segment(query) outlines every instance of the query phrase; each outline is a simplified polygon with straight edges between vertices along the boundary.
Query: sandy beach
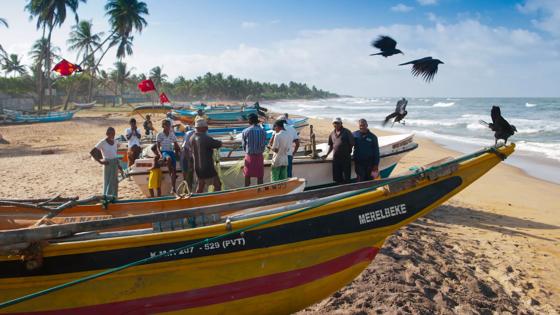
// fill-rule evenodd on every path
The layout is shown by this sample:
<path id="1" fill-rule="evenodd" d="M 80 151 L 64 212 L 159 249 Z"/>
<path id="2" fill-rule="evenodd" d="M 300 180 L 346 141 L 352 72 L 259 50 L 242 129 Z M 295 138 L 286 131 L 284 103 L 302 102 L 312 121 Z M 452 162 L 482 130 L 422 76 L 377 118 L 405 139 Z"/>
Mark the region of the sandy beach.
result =
<path id="1" fill-rule="evenodd" d="M 323 301 L 300 312 L 302 314 L 361 314 L 378 313 L 449 314 L 453 313 L 470 314 L 516 313 L 552 314 L 560 312 L 560 186 L 536 179 L 511 166 L 501 164 L 471 186 L 427 216 L 404 228 L 390 238 L 371 265 L 353 282 Z M 122 134 L 130 117 L 128 111 L 104 111 L 98 110 L 80 112 L 69 122 L 0 127 L 0 133 L 10 144 L 0 144 L 0 176 L 4 179 L 0 189 L 0 198 L 33 198 L 59 195 L 85 197 L 100 193 L 102 186 L 102 167 L 90 159 L 88 152 L 102 138 L 108 125 L 115 127 Z M 419 148 L 406 156 L 395 171 L 396 173 L 446 157 L 461 155 L 437 145 L 427 139 L 416 138 Z M 119 188 L 119 197 L 124 198 L 143 197 L 133 181 L 123 180 Z M 331 128 L 329 120 L 311 120 L 319 140 L 325 140 Z M 356 123 L 346 122 L 346 127 L 356 130 Z M 309 137 L 307 129 L 301 137 Z M 379 135 L 383 135 L 383 131 L 374 131 Z"/>

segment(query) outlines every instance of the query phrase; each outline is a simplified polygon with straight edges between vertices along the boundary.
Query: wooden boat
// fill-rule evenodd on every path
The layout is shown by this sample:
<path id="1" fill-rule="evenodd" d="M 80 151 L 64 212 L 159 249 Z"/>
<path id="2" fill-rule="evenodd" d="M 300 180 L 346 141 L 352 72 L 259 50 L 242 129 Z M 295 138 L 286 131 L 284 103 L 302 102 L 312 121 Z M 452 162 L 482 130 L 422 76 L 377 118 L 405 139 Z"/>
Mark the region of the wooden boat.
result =
<path id="1" fill-rule="evenodd" d="M 73 104 L 76 108 L 81 110 L 84 109 L 90 109 L 94 107 L 96 103 L 96 101 L 92 101 L 94 102 L 86 103 L 79 103 L 73 102 Z"/>
<path id="2" fill-rule="evenodd" d="M 247 123 L 240 125 L 228 127 L 213 127 L 208 129 L 208 134 L 212 136 L 219 136 L 224 135 L 237 134 L 241 133 L 244 129 L 248 127 Z M 307 116 L 302 118 L 292 119 L 292 125 L 296 130 L 300 130 L 308 125 L 308 120 Z M 273 130 L 273 124 L 267 123 L 263 123 L 262 126 L 265 131 Z M 179 137 L 183 137 L 185 133 L 182 131 L 175 131 L 175 135 Z"/>
<path id="3" fill-rule="evenodd" d="M 293 172 L 294 176 L 305 178 L 307 182 L 306 185 L 307 189 L 312 189 L 333 184 L 332 175 L 332 158 L 328 157 L 326 160 L 320 159 L 328 150 L 327 144 L 319 144 L 317 152 L 320 158 L 312 158 L 308 156 L 296 156 L 293 161 Z M 385 178 L 389 176 L 403 156 L 419 147 L 413 140 L 413 134 L 401 134 L 403 135 L 383 136 L 379 137 L 380 153 L 381 157 L 379 169 L 381 178 Z M 244 176 L 242 170 L 243 164 L 242 160 L 221 161 L 221 178 L 224 185 L 228 189 L 240 187 L 244 186 Z M 149 170 L 153 164 L 153 159 L 137 159 L 136 164 L 129 169 L 129 174 L 145 195 L 149 194 L 147 189 Z M 162 168 L 162 191 L 170 191 L 170 184 L 169 174 L 166 168 Z M 221 150 L 221 155 L 227 155 L 239 158 L 244 156 L 243 151 L 228 149 Z M 265 183 L 270 181 L 270 170 L 271 162 L 267 160 L 265 163 Z M 353 170 L 352 178 L 356 178 Z M 180 169 L 179 163 L 176 168 Z M 231 155 L 228 153 L 232 151 Z"/>
<path id="4" fill-rule="evenodd" d="M 124 217 L 134 215 L 205 206 L 244 200 L 290 194 L 303 191 L 305 187 L 305 179 L 292 178 L 288 180 L 218 192 L 196 194 L 184 199 L 177 199 L 173 197 L 166 197 L 131 200 L 119 200 L 108 203 L 103 203 L 79 205 L 63 210 L 48 220 L 50 224 L 58 224 Z M 9 205 L 7 206 L 0 202 L 0 230 L 4 230 L 28 227 L 36 224 L 50 212 L 48 208 L 39 208 Z M 133 228 L 141 228 L 137 226 Z"/>
<path id="5" fill-rule="evenodd" d="M 117 314 L 174 312 L 184 314 L 289 314 L 322 300 L 354 279 L 368 266 L 383 245 L 386 238 L 403 226 L 426 214 L 468 186 L 495 166 L 514 151 L 514 144 L 505 147 L 485 149 L 463 157 L 433 164 L 407 175 L 378 183 L 368 182 L 371 187 L 310 200 L 319 191 L 311 191 L 285 196 L 228 204 L 229 209 L 248 207 L 264 203 L 299 201 L 295 206 L 233 216 L 218 224 L 170 232 L 157 232 L 146 230 L 115 233 L 93 233 L 71 237 L 75 233 L 157 220 L 172 220 L 192 215 L 192 209 L 124 218 L 0 232 L 0 244 L 15 248 L 18 242 L 25 249 L 12 249 L 13 255 L 0 256 L 0 311 L 9 314 L 25 313 L 40 314 L 64 313 L 69 314 Z M 208 212 L 223 210 L 224 206 L 195 209 Z M 68 237 L 56 240 L 55 236 Z"/>
<path id="6" fill-rule="evenodd" d="M 133 114 L 145 114 L 160 113 L 165 114 L 173 110 L 174 108 L 173 106 L 169 105 L 161 105 L 157 104 L 159 105 L 143 105 L 137 106 L 132 110 Z"/>
<path id="7" fill-rule="evenodd" d="M 9 111 L 8 116 L 9 122 L 18 124 L 23 123 L 39 123 L 58 122 L 70 120 L 74 117 L 75 111 L 50 112 L 45 114 L 24 114 L 18 111 Z"/>

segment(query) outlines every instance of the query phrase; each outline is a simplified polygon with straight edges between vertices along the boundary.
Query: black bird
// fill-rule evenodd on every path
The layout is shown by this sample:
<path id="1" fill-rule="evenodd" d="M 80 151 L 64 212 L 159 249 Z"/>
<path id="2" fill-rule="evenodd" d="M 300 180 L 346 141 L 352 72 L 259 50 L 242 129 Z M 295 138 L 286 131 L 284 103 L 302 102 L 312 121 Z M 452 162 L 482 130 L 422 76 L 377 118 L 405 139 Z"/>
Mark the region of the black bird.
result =
<path id="1" fill-rule="evenodd" d="M 445 64 L 441 60 L 437 59 L 433 59 L 432 57 L 426 57 L 419 59 L 400 64 L 399 66 L 411 64 L 413 65 L 412 69 L 412 73 L 414 77 L 421 75 L 426 82 L 432 81 L 434 77 L 438 70 L 438 64 Z"/>
<path id="2" fill-rule="evenodd" d="M 403 98 L 397 102 L 396 107 L 394 112 L 387 116 L 386 117 L 383 123 L 384 127 L 388 122 L 390 119 L 395 118 L 393 122 L 393 124 L 401 121 L 407 114 L 406 108 L 408 101 L 404 98 Z"/>
<path id="3" fill-rule="evenodd" d="M 397 49 L 396 48 L 397 42 L 393 39 L 391 37 L 385 36 L 380 36 L 379 38 L 371 43 L 372 46 L 381 50 L 381 52 L 379 53 L 374 54 L 370 54 L 370 56 L 377 55 L 381 55 L 385 57 L 391 56 L 399 53 L 404 55 L 404 54 L 401 50 Z"/>
<path id="4" fill-rule="evenodd" d="M 487 123 L 482 120 L 479 122 L 489 127 L 494 132 L 495 140 L 495 145 L 497 145 L 497 141 L 500 139 L 504 140 L 504 144 L 507 144 L 507 139 L 514 134 L 517 130 L 515 126 L 510 124 L 505 120 L 501 114 L 500 106 L 492 106 L 491 113 L 492 123 Z"/>

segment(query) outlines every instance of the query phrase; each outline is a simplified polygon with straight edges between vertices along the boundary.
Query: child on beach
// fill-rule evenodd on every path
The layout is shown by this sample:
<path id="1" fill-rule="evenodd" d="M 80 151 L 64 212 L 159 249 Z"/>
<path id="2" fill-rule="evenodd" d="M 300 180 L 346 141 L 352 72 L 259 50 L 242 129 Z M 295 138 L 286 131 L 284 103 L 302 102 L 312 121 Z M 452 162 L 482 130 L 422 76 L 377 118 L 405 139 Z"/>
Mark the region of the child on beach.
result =
<path id="1" fill-rule="evenodd" d="M 162 172 L 161 171 L 160 156 L 156 155 L 154 158 L 153 166 L 150 170 L 149 178 L 148 187 L 150 194 L 151 197 L 154 197 L 154 189 L 157 190 L 157 197 L 161 197 L 161 176 Z"/>

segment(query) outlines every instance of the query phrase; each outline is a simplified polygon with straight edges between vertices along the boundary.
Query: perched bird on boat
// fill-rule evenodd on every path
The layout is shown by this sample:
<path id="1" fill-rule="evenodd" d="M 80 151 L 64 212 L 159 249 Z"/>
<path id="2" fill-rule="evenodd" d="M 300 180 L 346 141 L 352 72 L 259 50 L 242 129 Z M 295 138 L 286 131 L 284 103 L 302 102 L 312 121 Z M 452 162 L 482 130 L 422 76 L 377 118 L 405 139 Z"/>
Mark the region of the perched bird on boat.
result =
<path id="1" fill-rule="evenodd" d="M 381 55 L 385 57 L 385 58 L 399 53 L 404 55 L 404 54 L 401 50 L 397 49 L 396 48 L 397 43 L 395 40 L 388 36 L 380 36 L 379 38 L 371 43 L 372 46 L 381 50 L 381 52 L 380 53 L 370 54 L 370 56 L 377 55 Z"/>
<path id="2" fill-rule="evenodd" d="M 491 113 L 492 123 L 487 123 L 481 120 L 480 122 L 485 125 L 489 127 L 494 132 L 495 140 L 495 145 L 497 145 L 497 141 L 500 139 L 504 140 L 504 144 L 507 144 L 507 139 L 514 134 L 517 130 L 515 126 L 510 124 L 505 120 L 501 114 L 500 106 L 492 106 Z"/>
<path id="3" fill-rule="evenodd" d="M 402 99 L 397 102 L 396 107 L 394 112 L 387 116 L 386 117 L 383 123 L 384 127 L 388 122 L 390 119 L 395 118 L 392 125 L 393 127 L 394 123 L 401 122 L 401 121 L 407 114 L 406 108 L 408 101 L 403 97 Z M 404 125 L 404 122 L 401 123 Z"/>
<path id="4" fill-rule="evenodd" d="M 419 59 L 400 64 L 398 65 L 400 66 L 412 64 L 412 75 L 416 77 L 420 75 L 427 82 L 432 81 L 434 77 L 438 70 L 438 64 L 445 64 L 441 60 L 437 59 L 433 59 L 432 57 L 425 57 L 420 59 Z"/>

